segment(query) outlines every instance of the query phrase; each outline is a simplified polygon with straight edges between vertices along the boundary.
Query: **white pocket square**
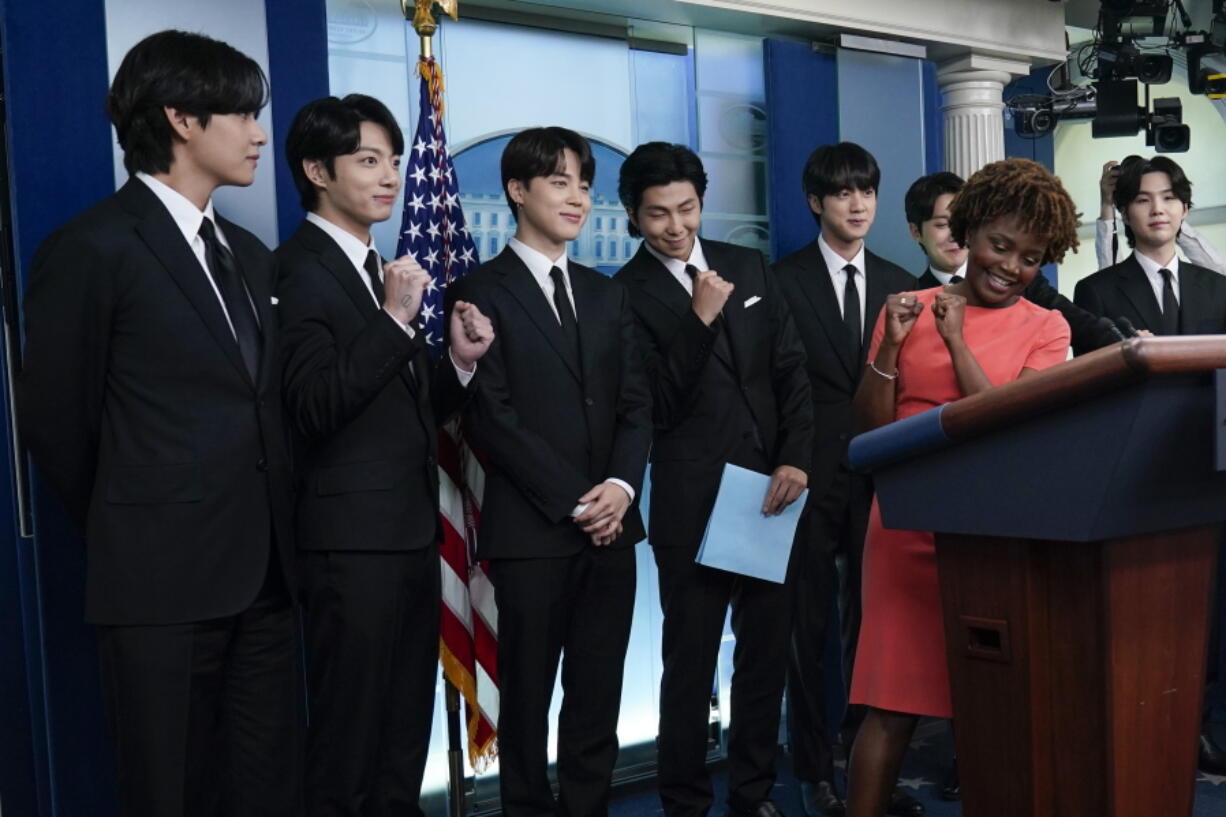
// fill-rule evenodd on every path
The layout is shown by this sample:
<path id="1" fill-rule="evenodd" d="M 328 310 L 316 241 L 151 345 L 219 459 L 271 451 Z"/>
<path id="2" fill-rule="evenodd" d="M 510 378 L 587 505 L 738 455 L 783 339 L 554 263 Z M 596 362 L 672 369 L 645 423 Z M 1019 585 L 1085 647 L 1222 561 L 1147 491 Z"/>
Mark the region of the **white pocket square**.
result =
<path id="1" fill-rule="evenodd" d="M 280 299 L 275 296 L 270 296 L 271 305 L 275 306 L 279 304 L 279 300 Z"/>
<path id="2" fill-rule="evenodd" d="M 761 296 L 755 295 L 745 300 L 743 304 L 744 308 L 748 308 L 756 304 L 762 300 Z"/>

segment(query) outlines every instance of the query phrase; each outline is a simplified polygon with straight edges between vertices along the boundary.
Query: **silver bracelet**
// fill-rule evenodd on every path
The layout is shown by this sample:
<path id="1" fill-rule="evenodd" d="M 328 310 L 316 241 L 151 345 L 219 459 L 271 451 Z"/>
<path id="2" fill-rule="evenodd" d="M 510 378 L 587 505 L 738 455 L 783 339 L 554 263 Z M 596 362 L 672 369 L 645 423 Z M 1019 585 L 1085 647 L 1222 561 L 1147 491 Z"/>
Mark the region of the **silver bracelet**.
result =
<path id="1" fill-rule="evenodd" d="M 897 379 L 899 375 L 897 368 L 893 374 L 887 374 L 876 367 L 874 361 L 869 361 L 870 368 L 878 375 L 888 380 L 893 381 Z"/>

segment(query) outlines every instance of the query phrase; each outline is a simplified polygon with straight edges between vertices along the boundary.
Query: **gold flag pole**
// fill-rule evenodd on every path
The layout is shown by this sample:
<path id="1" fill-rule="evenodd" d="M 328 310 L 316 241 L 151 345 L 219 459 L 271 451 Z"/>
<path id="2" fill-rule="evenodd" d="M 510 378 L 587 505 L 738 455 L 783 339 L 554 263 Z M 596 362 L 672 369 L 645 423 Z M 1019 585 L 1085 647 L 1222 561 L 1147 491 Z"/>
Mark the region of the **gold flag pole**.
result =
<path id="1" fill-rule="evenodd" d="M 414 29 L 420 38 L 420 53 L 423 58 L 428 59 L 432 57 L 432 38 L 438 27 L 438 22 L 433 8 L 437 6 L 454 20 L 458 19 L 458 0 L 400 0 L 401 8 L 406 20 L 411 20 Z"/>
<path id="2" fill-rule="evenodd" d="M 400 0 L 401 10 L 406 20 L 411 20 L 414 29 L 420 38 L 420 50 L 422 78 L 430 88 L 432 100 L 437 102 L 435 109 L 441 112 L 442 87 L 441 72 L 433 59 L 432 39 L 438 28 L 438 21 L 433 10 L 437 6 L 454 20 L 458 20 L 458 0 Z M 461 724 L 461 698 L 459 690 L 444 674 L 445 703 L 447 712 L 448 736 L 448 817 L 465 817 L 466 808 L 464 760 L 463 749 L 464 741 Z"/>

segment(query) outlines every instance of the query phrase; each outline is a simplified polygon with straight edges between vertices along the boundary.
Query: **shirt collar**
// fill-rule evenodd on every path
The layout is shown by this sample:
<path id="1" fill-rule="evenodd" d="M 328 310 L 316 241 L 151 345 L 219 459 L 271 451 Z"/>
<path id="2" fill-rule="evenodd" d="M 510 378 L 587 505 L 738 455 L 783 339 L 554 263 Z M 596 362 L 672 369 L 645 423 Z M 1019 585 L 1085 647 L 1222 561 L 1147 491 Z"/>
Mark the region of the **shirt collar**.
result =
<path id="1" fill-rule="evenodd" d="M 929 265 L 929 270 L 934 277 L 939 281 L 942 286 L 949 284 L 952 277 L 956 275 L 966 279 L 967 261 L 964 261 L 954 272 L 942 272 Z"/>
<path id="2" fill-rule="evenodd" d="M 188 243 L 191 244 L 198 235 L 202 221 L 206 217 L 213 221 L 222 242 L 228 246 L 216 220 L 211 196 L 202 211 L 178 191 L 161 181 L 142 171 L 138 171 L 135 176 L 148 186 L 166 208 Z"/>
<path id="3" fill-rule="evenodd" d="M 365 263 L 370 251 L 375 250 L 372 236 L 368 242 L 363 242 L 351 233 L 314 212 L 308 212 L 305 219 L 314 224 L 326 233 L 335 242 L 357 270 L 365 274 Z"/>
<path id="4" fill-rule="evenodd" d="M 829 271 L 832 276 L 841 271 L 849 264 L 853 265 L 862 276 L 865 272 L 865 246 L 862 241 L 858 252 L 850 261 L 845 259 L 831 248 L 825 241 L 823 236 L 819 234 L 817 241 L 824 260 Z"/>
<path id="5" fill-rule="evenodd" d="M 663 264 L 668 271 L 677 277 L 688 277 L 685 271 L 687 266 L 691 265 L 702 271 L 709 269 L 709 265 L 702 249 L 700 240 L 696 236 L 689 258 L 683 261 L 661 253 L 644 240 L 643 245 L 650 254 Z"/>
<path id="6" fill-rule="evenodd" d="M 565 251 L 559 258 L 551 260 L 544 254 L 522 242 L 517 237 L 512 237 L 507 244 L 527 267 L 539 285 L 550 280 L 550 272 L 553 267 L 558 267 L 562 272 L 564 277 L 568 279 L 568 261 Z"/>
<path id="7" fill-rule="evenodd" d="M 1146 255 L 1134 250 L 1133 255 L 1141 267 L 1148 277 L 1161 281 L 1162 278 L 1158 270 L 1167 269 L 1172 273 L 1172 278 L 1173 282 L 1178 282 L 1179 278 L 1179 258 L 1177 253 L 1173 254 L 1171 261 L 1164 266 L 1155 261 Z"/>

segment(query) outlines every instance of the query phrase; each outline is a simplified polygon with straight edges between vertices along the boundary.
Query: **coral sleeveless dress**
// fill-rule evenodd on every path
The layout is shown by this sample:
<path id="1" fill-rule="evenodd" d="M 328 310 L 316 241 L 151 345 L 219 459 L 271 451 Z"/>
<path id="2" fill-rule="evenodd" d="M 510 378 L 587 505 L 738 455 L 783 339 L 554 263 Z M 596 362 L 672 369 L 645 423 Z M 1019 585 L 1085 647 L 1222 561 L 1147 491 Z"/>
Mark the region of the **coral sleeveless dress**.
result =
<path id="1" fill-rule="evenodd" d="M 863 558 L 862 620 L 849 701 L 895 711 L 939 717 L 952 716 L 935 548 L 932 533 L 883 528 L 877 500 L 873 500 Z M 1021 298 L 1004 308 L 965 307 L 963 337 L 989 380 L 996 386 L 1017 379 L 1023 368 L 1041 370 L 1066 360 L 1071 336 L 1068 324 L 1060 314 Z M 895 417 L 900 420 L 962 397 L 946 345 L 938 333 L 931 306 L 941 286 L 915 293 L 925 308 L 899 351 Z M 867 360 L 873 360 L 884 333 L 884 309 L 877 319 Z M 950 485 L 951 492 L 963 487 Z"/>

